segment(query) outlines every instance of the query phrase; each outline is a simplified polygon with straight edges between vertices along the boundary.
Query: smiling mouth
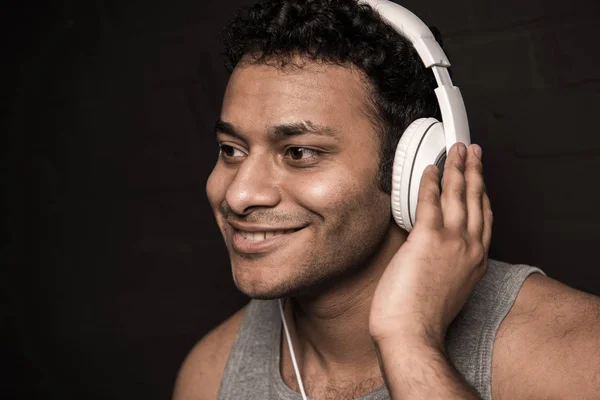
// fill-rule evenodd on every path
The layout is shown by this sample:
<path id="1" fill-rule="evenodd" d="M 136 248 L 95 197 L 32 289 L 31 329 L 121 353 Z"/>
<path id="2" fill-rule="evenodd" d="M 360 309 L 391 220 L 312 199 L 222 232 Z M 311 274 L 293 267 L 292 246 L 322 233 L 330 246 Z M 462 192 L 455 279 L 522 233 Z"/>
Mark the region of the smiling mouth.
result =
<path id="1" fill-rule="evenodd" d="M 298 231 L 303 228 L 295 228 L 297 229 L 281 230 L 265 231 L 251 232 L 239 230 L 235 229 L 245 240 L 258 242 L 266 240 L 272 238 L 276 236 L 293 233 Z"/>

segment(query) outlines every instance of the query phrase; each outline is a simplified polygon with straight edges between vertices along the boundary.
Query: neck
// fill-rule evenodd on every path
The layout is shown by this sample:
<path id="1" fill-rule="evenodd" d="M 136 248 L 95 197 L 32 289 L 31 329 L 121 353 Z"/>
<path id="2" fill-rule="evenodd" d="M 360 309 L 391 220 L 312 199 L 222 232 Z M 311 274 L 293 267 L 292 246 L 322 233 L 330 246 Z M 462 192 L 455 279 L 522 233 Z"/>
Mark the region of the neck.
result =
<path id="1" fill-rule="evenodd" d="M 369 317 L 371 301 L 380 277 L 393 256 L 406 239 L 406 233 L 395 224 L 391 224 L 390 229 L 376 255 L 364 266 L 351 276 L 345 277 L 325 291 L 316 295 L 293 297 L 286 303 L 285 312 L 296 356 L 302 373 L 326 373 L 335 371 L 337 375 L 346 375 L 355 376 L 370 371 L 379 371 L 377 355 L 369 331 Z M 282 347 L 285 356 L 287 346 Z"/>

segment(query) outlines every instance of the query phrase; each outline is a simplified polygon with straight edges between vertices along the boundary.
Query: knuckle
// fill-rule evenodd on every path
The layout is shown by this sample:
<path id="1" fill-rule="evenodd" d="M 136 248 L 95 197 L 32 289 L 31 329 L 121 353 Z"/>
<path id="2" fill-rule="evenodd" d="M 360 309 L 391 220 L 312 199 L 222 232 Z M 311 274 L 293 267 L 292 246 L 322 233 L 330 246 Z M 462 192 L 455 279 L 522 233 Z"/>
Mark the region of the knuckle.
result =
<path id="1" fill-rule="evenodd" d="M 455 173 L 463 174 L 465 170 L 465 166 L 461 162 L 455 161 L 450 164 L 450 170 Z"/>
<path id="2" fill-rule="evenodd" d="M 422 196 L 422 200 L 427 203 L 435 205 L 439 205 L 440 201 L 438 194 L 434 191 L 425 191 Z"/>
<path id="3" fill-rule="evenodd" d="M 483 170 L 482 165 L 480 161 L 475 161 L 471 160 L 466 163 L 466 170 L 471 173 L 475 173 L 477 175 L 482 176 L 483 174 Z"/>
<path id="4" fill-rule="evenodd" d="M 486 251 L 484 246 L 482 242 L 477 242 L 471 246 L 471 252 L 474 262 L 479 266 L 484 263 L 484 262 L 486 258 Z"/>
<path id="5" fill-rule="evenodd" d="M 443 240 L 442 236 L 438 230 L 432 229 L 428 229 L 425 231 L 421 232 L 424 242 L 425 243 L 426 243 L 428 248 L 436 248 L 440 246 L 442 244 Z"/>
<path id="6" fill-rule="evenodd" d="M 447 193 L 451 195 L 451 197 L 459 198 L 463 198 L 465 195 L 465 187 L 461 185 L 454 187 L 450 190 L 447 191 Z"/>
<path id="7" fill-rule="evenodd" d="M 479 194 L 483 193 L 484 189 L 484 185 L 482 180 L 468 180 L 467 190 L 471 193 L 475 193 Z"/>
<path id="8" fill-rule="evenodd" d="M 428 242 L 430 246 L 429 248 L 439 248 L 442 246 L 443 240 L 443 236 L 437 231 L 431 231 L 430 233 L 429 240 Z"/>
<path id="9" fill-rule="evenodd" d="M 482 175 L 476 172 L 472 171 L 469 171 L 465 174 L 465 178 L 466 184 L 472 187 L 476 187 L 478 189 L 482 192 L 484 191 L 484 186 L 485 186 Z"/>
<path id="10" fill-rule="evenodd" d="M 464 237 L 460 237 L 462 236 L 458 236 L 454 238 L 448 244 L 453 253 L 461 254 L 465 254 L 466 253 L 468 248 L 468 244 Z"/>
<path id="11" fill-rule="evenodd" d="M 450 174 L 445 174 L 443 179 L 442 186 L 443 186 L 442 193 L 456 189 L 463 190 L 466 185 L 466 180 L 464 175 L 453 173 Z"/>

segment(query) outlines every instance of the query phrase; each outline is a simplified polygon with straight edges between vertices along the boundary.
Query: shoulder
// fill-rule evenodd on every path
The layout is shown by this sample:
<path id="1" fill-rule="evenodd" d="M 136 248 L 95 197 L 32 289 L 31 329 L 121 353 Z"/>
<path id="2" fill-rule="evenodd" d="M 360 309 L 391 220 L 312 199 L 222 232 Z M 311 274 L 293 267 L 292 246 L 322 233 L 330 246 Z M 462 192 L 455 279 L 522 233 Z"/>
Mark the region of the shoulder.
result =
<path id="1" fill-rule="evenodd" d="M 202 338 L 192 349 L 181 366 L 174 389 L 173 400 L 212 400 L 216 399 L 230 351 L 242 323 L 247 306 L 245 306 Z"/>
<path id="2" fill-rule="evenodd" d="M 492 380 L 493 399 L 578 398 L 591 398 L 600 391 L 600 375 L 597 371 L 600 364 L 600 304 L 600 298 L 577 290 L 540 274 L 533 274 L 526 279 L 511 310 L 503 321 L 497 333 L 493 351 Z"/>

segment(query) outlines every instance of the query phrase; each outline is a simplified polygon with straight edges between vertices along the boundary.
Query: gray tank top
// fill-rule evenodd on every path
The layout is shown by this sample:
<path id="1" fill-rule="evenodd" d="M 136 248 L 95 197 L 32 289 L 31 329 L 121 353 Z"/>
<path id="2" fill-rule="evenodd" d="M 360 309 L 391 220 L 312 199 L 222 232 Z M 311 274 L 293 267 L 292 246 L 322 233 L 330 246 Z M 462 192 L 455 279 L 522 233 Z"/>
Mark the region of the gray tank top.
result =
<path id="1" fill-rule="evenodd" d="M 462 376 L 478 393 L 480 397 L 487 400 L 492 398 L 491 391 L 491 373 L 492 351 L 496 333 L 500 324 L 512 306 L 524 280 L 534 272 L 543 273 L 540 269 L 525 265 L 513 265 L 489 259 L 488 272 L 477 284 L 471 296 L 461 312 L 449 327 L 446 339 L 446 346 L 449 358 Z M 293 391 L 284 383 L 280 373 L 280 350 L 282 325 L 276 300 L 252 300 L 247 307 L 243 321 L 232 347 L 221 384 L 218 399 L 223 400 L 241 399 L 256 400 L 302 400 L 300 393 Z M 383 385 L 363 397 L 359 400 L 376 400 L 389 399 L 387 388 Z"/>

